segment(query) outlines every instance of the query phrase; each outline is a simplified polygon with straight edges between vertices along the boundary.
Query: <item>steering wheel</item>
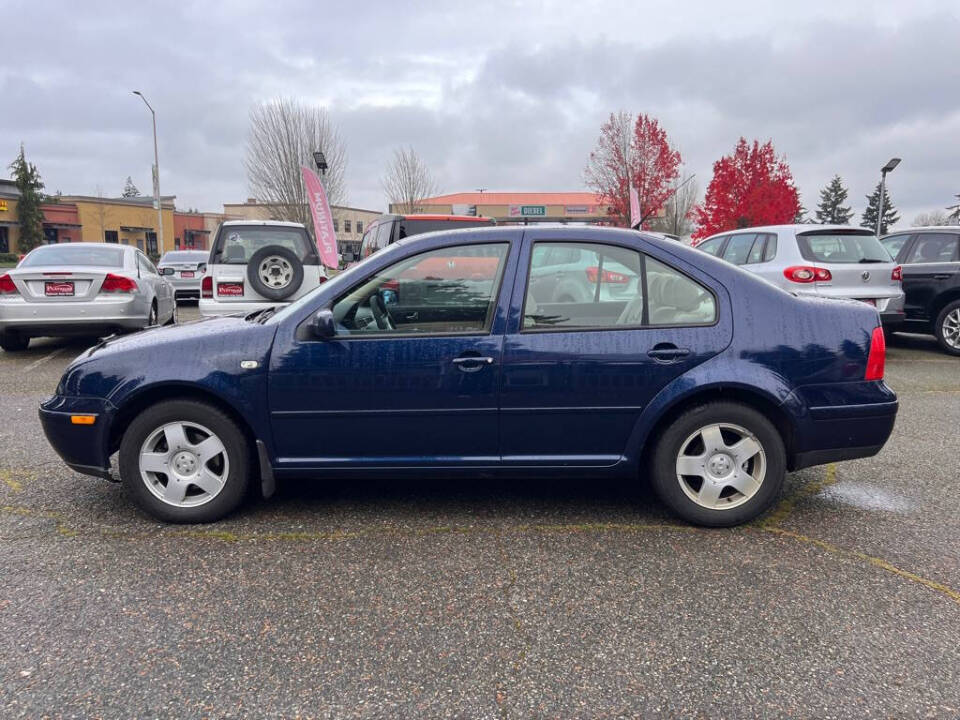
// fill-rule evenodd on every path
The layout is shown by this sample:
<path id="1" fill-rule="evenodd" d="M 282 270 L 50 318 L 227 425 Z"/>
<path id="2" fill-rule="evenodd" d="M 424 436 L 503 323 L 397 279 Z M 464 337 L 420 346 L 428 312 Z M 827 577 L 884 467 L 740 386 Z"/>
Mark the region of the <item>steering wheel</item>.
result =
<path id="1" fill-rule="evenodd" d="M 395 327 L 383 301 L 379 293 L 374 293 L 369 300 L 369 304 L 379 330 L 394 330 Z"/>

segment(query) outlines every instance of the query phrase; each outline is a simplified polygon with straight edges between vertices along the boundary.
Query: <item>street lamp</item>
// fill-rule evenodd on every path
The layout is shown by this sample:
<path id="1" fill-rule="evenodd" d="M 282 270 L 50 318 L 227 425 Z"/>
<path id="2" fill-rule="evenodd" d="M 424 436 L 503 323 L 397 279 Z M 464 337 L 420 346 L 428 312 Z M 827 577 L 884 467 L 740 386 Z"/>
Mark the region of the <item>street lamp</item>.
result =
<path id="1" fill-rule="evenodd" d="M 328 168 L 328 164 L 322 151 L 318 150 L 313 152 L 313 155 L 317 169 L 323 176 L 325 173 Z"/>
<path id="2" fill-rule="evenodd" d="M 163 225 L 160 195 L 159 176 L 158 151 L 156 125 L 156 117 L 155 112 L 147 100 L 138 89 L 132 92 L 141 98 L 151 113 L 152 117 L 155 160 L 153 168 L 153 178 L 154 196 L 157 212 L 159 237 L 158 248 L 158 252 L 162 251 L 163 247 Z"/>
<path id="3" fill-rule="evenodd" d="M 902 160 L 899 158 L 891 158 L 885 166 L 881 170 L 882 175 L 881 178 L 880 192 L 876 228 L 876 235 L 879 237 L 881 233 L 881 226 L 884 209 L 885 197 L 885 178 L 886 174 L 893 171 Z"/>

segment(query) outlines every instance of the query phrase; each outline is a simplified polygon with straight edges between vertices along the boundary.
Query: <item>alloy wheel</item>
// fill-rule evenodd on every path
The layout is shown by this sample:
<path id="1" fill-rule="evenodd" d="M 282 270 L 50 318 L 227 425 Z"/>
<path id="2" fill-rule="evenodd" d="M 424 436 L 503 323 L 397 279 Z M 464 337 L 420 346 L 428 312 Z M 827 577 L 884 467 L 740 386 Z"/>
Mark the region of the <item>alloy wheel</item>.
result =
<path id="1" fill-rule="evenodd" d="M 943 338 L 945 343 L 952 348 L 960 349 L 960 307 L 953 310 L 944 317 L 941 328 Z"/>
<path id="2" fill-rule="evenodd" d="M 688 498 L 702 507 L 713 510 L 722 510 L 734 508 L 748 501 L 758 492 L 765 477 L 767 465 L 766 454 L 760 442 L 754 434 L 741 426 L 724 423 L 714 423 L 701 428 L 690 435 L 682 444 L 676 459 L 676 475 L 681 488 Z"/>
<path id="3" fill-rule="evenodd" d="M 195 507 L 207 503 L 219 494 L 225 485 L 229 472 L 229 460 L 224 443 L 208 428 L 193 422 L 171 422 L 163 425 L 150 433 L 140 449 L 139 464 L 141 479 L 152 494 L 165 503 L 177 507 Z"/>

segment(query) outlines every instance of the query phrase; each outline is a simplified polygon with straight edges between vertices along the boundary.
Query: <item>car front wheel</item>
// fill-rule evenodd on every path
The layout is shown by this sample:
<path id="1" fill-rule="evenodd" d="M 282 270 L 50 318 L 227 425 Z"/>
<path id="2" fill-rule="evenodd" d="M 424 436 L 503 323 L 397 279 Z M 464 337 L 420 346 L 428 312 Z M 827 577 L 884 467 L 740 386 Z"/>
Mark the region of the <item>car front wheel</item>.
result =
<path id="1" fill-rule="evenodd" d="M 730 402 L 714 402 L 692 408 L 673 421 L 660 437 L 653 456 L 653 486 L 664 503 L 679 516 L 693 524 L 716 527 L 731 526 L 749 521 L 768 509 L 779 494 L 784 480 L 786 465 L 784 444 L 777 429 L 764 415 L 750 407 Z"/>
<path id="2" fill-rule="evenodd" d="M 137 504 L 149 514 L 163 521 L 181 523 L 199 523 L 216 521 L 235 509 L 245 496 L 250 474 L 250 453 L 246 439 L 238 426 L 220 410 L 206 403 L 189 400 L 172 400 L 156 404 L 144 411 L 131 422 L 121 441 L 119 463 L 122 482 Z"/>
<path id="3" fill-rule="evenodd" d="M 947 304 L 938 315 L 934 328 L 935 334 L 940 345 L 946 352 L 955 355 L 960 355 L 960 300 Z"/>

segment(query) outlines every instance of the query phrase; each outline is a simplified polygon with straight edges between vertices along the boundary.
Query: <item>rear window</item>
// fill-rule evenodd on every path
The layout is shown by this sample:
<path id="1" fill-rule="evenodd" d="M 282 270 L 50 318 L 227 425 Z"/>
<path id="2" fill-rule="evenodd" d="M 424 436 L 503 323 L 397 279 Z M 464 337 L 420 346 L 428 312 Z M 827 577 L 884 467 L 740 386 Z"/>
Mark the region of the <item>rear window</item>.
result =
<path id="1" fill-rule="evenodd" d="M 399 240 L 416 234 L 465 228 L 476 228 L 492 223 L 479 220 L 438 220 L 434 219 L 426 220 L 410 219 L 408 218 L 400 220 Z"/>
<path id="2" fill-rule="evenodd" d="M 213 252 L 213 262 L 217 264 L 233 264 L 242 265 L 248 262 L 254 253 L 266 246 L 281 246 L 293 251 L 304 264 L 316 264 L 316 252 L 305 229 L 297 227 L 261 226 L 225 226 L 219 231 Z"/>
<path id="3" fill-rule="evenodd" d="M 891 262 L 892 258 L 874 234 L 867 233 L 826 232 L 828 233 L 805 233 L 796 235 L 802 256 L 808 261 L 837 264 L 850 263 Z"/>
<path id="4" fill-rule="evenodd" d="M 381 220 L 369 225 L 367 231 L 363 236 L 361 243 L 360 254 L 360 258 L 364 259 L 387 246 L 390 240 L 390 235 L 393 225 L 392 220 Z"/>
<path id="5" fill-rule="evenodd" d="M 75 245 L 60 245 L 40 247 L 29 253 L 20 263 L 18 267 L 61 266 L 90 266 L 123 267 L 123 251 L 119 249 L 89 244 L 79 244 Z"/>
<path id="6" fill-rule="evenodd" d="M 163 255 L 160 261 L 161 264 L 168 263 L 194 263 L 206 261 L 207 256 L 207 252 L 189 251 L 171 251 Z"/>

